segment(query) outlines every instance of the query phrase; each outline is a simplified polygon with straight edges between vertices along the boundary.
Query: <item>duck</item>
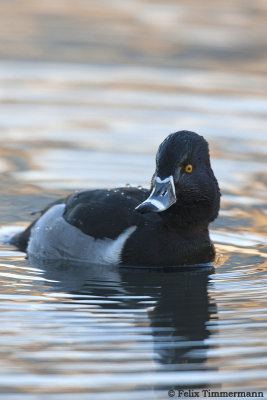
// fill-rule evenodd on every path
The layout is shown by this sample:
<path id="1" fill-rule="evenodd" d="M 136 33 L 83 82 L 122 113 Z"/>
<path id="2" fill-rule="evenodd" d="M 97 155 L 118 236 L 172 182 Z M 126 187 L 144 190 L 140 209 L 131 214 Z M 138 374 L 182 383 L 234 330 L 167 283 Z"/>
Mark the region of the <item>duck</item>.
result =
<path id="1" fill-rule="evenodd" d="M 156 168 L 151 180 L 150 190 L 140 187 L 120 187 L 113 189 L 99 189 L 76 192 L 49 205 L 41 212 L 40 216 L 23 231 L 14 235 L 10 242 L 19 249 L 36 258 L 51 260 L 84 261 L 95 264 L 129 266 L 166 267 L 196 265 L 212 263 L 215 257 L 215 248 L 209 237 L 209 224 L 217 218 L 220 206 L 220 188 L 211 167 L 208 142 L 202 136 L 194 132 L 182 130 L 168 135 L 160 145 L 156 154 Z"/>

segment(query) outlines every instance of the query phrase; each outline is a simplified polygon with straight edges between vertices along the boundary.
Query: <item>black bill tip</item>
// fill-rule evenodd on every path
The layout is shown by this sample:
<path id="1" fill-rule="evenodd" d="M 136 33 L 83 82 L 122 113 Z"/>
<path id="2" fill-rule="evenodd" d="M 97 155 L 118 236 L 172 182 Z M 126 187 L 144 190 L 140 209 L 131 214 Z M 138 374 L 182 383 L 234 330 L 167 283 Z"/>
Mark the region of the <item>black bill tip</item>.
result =
<path id="1" fill-rule="evenodd" d="M 145 201 L 136 207 L 135 210 L 140 213 L 143 214 L 150 212 L 155 212 L 159 211 L 158 208 L 149 201 Z"/>

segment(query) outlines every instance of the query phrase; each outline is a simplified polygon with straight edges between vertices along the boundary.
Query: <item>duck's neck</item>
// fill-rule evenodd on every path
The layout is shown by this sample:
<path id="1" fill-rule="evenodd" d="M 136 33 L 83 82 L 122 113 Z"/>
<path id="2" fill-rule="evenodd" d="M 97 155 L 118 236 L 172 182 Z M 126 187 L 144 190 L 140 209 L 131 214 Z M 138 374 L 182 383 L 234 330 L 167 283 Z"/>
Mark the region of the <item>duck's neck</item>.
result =
<path id="1" fill-rule="evenodd" d="M 175 247 L 174 243 L 178 243 L 179 247 L 176 252 L 181 258 L 177 262 L 183 264 L 190 265 L 210 263 L 210 262 L 214 261 L 215 255 L 215 249 L 210 239 L 208 227 L 209 223 L 208 219 L 201 216 L 200 209 L 195 210 L 194 207 L 184 207 L 179 209 L 175 207 L 160 214 L 169 233 L 173 233 L 174 240 L 171 243 L 171 248 L 170 255 Z"/>
<path id="2" fill-rule="evenodd" d="M 194 204 L 187 205 L 177 203 L 175 204 L 167 210 L 161 213 L 161 216 L 166 224 L 172 228 L 190 230 L 188 231 L 197 230 L 208 230 L 208 224 L 212 221 L 217 217 L 218 211 L 214 210 L 212 205 L 206 202 L 199 202 Z"/>

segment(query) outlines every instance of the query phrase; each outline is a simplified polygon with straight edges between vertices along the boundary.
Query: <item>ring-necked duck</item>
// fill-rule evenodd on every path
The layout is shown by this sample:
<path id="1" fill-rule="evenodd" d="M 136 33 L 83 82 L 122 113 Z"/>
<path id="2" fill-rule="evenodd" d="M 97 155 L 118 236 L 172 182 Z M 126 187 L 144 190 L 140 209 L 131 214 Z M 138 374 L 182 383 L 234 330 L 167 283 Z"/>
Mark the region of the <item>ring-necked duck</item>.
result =
<path id="1" fill-rule="evenodd" d="M 167 266 L 201 264 L 213 261 L 215 254 L 214 247 L 209 237 L 208 224 L 217 217 L 220 204 L 220 190 L 210 164 L 208 144 L 202 136 L 188 131 L 179 131 L 168 136 L 160 145 L 156 157 L 156 169 L 152 178 L 150 190 L 130 187 L 126 187 L 109 190 L 89 190 L 73 194 L 50 205 L 43 211 L 41 216 L 23 232 L 13 237 L 12 243 L 29 254 L 39 258 L 77 260 L 85 260 L 89 262 L 101 264 L 116 264 L 138 266 Z"/>

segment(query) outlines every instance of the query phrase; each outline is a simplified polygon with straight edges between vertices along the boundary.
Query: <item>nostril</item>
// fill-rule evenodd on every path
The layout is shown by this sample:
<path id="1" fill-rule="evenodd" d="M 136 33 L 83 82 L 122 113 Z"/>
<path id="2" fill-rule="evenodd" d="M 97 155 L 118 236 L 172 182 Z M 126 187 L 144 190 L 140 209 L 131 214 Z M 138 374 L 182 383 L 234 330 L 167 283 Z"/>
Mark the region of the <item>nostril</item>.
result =
<path id="1" fill-rule="evenodd" d="M 165 196 L 167 194 L 167 190 L 164 190 L 161 194 L 161 196 Z"/>

